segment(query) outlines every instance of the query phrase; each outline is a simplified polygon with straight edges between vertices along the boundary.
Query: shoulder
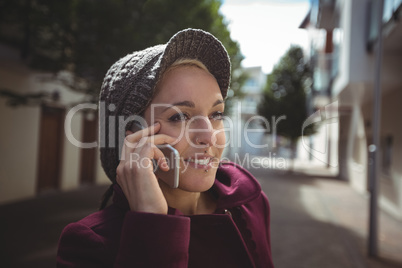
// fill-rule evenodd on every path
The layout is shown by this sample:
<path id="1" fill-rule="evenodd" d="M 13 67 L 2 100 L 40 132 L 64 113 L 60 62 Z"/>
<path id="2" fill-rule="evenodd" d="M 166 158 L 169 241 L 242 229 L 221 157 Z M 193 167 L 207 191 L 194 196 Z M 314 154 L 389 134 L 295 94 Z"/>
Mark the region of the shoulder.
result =
<path id="1" fill-rule="evenodd" d="M 125 214 L 125 211 L 121 210 L 114 205 L 112 205 L 104 209 L 93 213 L 78 221 L 77 223 L 86 226 L 91 229 L 96 229 L 101 228 L 107 226 L 111 224 L 114 225 L 116 221 L 117 222 L 122 222 Z"/>
<path id="2" fill-rule="evenodd" d="M 106 264 L 112 264 L 118 248 L 124 214 L 117 208 L 113 204 L 107 208 L 92 214 L 76 222 L 68 224 L 63 230 L 60 236 L 58 244 L 57 259 L 58 266 L 69 267 L 100 267 Z M 94 262 L 91 266 L 87 264 Z"/>
<path id="3" fill-rule="evenodd" d="M 76 222 L 71 223 L 64 228 L 61 235 L 61 239 L 69 237 L 74 238 L 80 240 L 85 237 L 93 241 L 100 240 L 110 235 L 114 235 L 116 231 L 119 232 L 121 228 L 124 218 L 124 212 L 119 210 L 113 205 L 112 205 L 102 210 L 97 212 L 96 212 Z"/>
<path id="4" fill-rule="evenodd" d="M 76 222 L 68 224 L 63 230 L 60 236 L 58 254 L 60 258 L 67 252 L 68 255 L 73 248 L 77 249 L 73 252 L 83 249 L 88 250 L 97 254 L 100 252 L 104 252 L 105 256 L 101 257 L 107 259 L 117 250 L 125 214 L 125 212 L 113 205 L 112 205 L 102 210 L 94 213 Z"/>

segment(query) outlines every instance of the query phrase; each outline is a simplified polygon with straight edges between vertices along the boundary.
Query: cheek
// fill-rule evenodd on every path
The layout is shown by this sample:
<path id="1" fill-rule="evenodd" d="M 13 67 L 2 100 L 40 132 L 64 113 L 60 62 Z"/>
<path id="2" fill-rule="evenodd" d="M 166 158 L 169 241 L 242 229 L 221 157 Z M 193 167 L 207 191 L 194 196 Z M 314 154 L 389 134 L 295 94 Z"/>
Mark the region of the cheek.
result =
<path id="1" fill-rule="evenodd" d="M 226 140 L 225 132 L 224 131 L 220 131 L 215 135 L 216 137 L 216 141 L 217 145 L 220 145 L 221 146 L 225 144 Z"/>
<path id="2" fill-rule="evenodd" d="M 176 143 L 182 143 L 182 140 L 185 138 L 184 127 L 181 127 L 180 123 L 177 124 L 172 126 L 168 124 L 164 124 L 162 123 L 159 133 L 164 134 L 165 134 L 174 138 L 176 138 Z"/>
<path id="3" fill-rule="evenodd" d="M 224 149 L 226 141 L 226 136 L 224 131 L 220 131 L 214 136 L 216 137 L 215 146 L 218 150 L 219 151 L 219 155 L 220 157 Z"/>
<path id="4" fill-rule="evenodd" d="M 162 124 L 159 133 L 167 135 L 176 139 L 176 141 L 172 144 L 175 148 L 175 149 L 179 151 L 180 154 L 184 151 L 187 146 L 188 148 L 188 143 L 186 140 L 186 136 L 184 132 L 184 128 L 180 127 L 180 124 L 171 126 L 171 125 L 166 124 Z"/>

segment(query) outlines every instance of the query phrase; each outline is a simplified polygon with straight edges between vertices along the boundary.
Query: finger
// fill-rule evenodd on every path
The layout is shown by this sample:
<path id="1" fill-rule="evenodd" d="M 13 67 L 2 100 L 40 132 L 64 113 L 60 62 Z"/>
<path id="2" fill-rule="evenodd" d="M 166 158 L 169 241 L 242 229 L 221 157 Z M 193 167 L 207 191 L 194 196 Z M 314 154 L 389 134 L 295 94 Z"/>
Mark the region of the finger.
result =
<path id="1" fill-rule="evenodd" d="M 174 138 L 168 135 L 164 134 L 158 134 L 156 135 L 149 136 L 147 137 L 143 137 L 139 140 L 135 142 L 129 142 L 125 143 L 126 151 L 127 149 L 129 153 L 138 148 L 142 148 L 145 144 L 149 143 L 153 146 L 167 144 L 173 145 L 176 144 L 176 138 Z"/>
<path id="2" fill-rule="evenodd" d="M 151 143 L 146 143 L 145 145 L 136 149 L 133 153 L 137 157 L 136 161 L 142 162 L 143 157 L 144 158 L 153 159 L 156 161 L 156 165 L 158 165 L 161 169 L 166 171 L 169 170 L 165 155 L 163 153 L 157 146 Z"/>
<path id="3" fill-rule="evenodd" d="M 130 130 L 126 130 L 125 135 L 126 136 L 133 134 L 134 132 Z"/>
<path id="4" fill-rule="evenodd" d="M 157 133 L 159 131 L 160 127 L 160 123 L 158 122 L 155 123 L 155 124 L 149 127 L 142 130 L 137 131 L 134 133 L 130 134 L 126 136 L 125 140 L 130 143 L 134 143 L 144 137 L 153 135 Z M 126 134 L 127 134 L 132 131 L 127 131 Z"/>
<path id="5" fill-rule="evenodd" d="M 157 164 L 161 169 L 166 171 L 169 170 L 167 160 L 166 162 L 165 156 L 161 150 L 155 145 L 149 142 L 143 142 L 141 139 L 138 144 L 142 143 L 145 145 L 139 146 L 134 149 L 124 148 L 126 149 L 125 158 L 125 162 L 129 162 L 130 164 L 134 165 L 139 168 L 147 168 L 152 166 L 148 166 L 146 159 L 155 159 Z M 144 137 L 143 140 L 149 139 Z"/>
<path id="6" fill-rule="evenodd" d="M 158 166 L 164 171 L 168 171 L 169 169 L 169 164 L 167 162 L 166 157 L 163 153 L 159 148 L 155 146 L 153 149 L 154 153 L 154 159 L 156 159 L 157 163 Z"/>
<path id="7" fill-rule="evenodd" d="M 165 134 L 157 134 L 152 136 L 151 136 L 145 140 L 140 141 L 143 142 L 149 142 L 152 144 L 156 145 L 171 144 L 171 145 L 175 143 L 176 142 L 176 138 L 173 137 Z"/>

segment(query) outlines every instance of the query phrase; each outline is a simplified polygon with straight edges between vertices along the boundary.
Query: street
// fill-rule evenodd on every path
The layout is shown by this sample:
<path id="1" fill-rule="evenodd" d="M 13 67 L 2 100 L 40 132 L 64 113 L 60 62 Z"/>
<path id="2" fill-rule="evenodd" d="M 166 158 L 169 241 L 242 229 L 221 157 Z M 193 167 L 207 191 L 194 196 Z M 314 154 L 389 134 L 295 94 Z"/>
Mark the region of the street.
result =
<path id="1" fill-rule="evenodd" d="M 284 171 L 275 171 L 264 169 L 256 169 L 251 171 L 257 177 L 269 199 L 271 207 L 271 234 L 273 258 L 276 268 L 362 268 L 366 267 L 391 268 L 402 267 L 401 253 L 402 249 L 402 223 L 384 213 L 380 214 L 380 259 L 368 259 L 366 247 L 368 197 L 357 194 L 347 183 L 326 175 L 306 175 L 297 171 L 291 174 Z M 36 198 L 0 206 L 1 221 L 0 226 L 2 231 L 0 235 L 2 267 L 18 268 L 55 267 L 55 261 L 58 238 L 63 227 L 70 222 L 75 221 L 97 210 L 100 198 L 107 187 L 107 186 L 85 186 L 73 191 L 49 193 Z"/>
<path id="2" fill-rule="evenodd" d="M 384 213 L 380 213 L 380 259 L 371 259 L 367 257 L 367 243 L 366 239 L 368 226 L 368 197 L 360 196 L 345 182 L 329 177 L 323 178 L 298 174 L 288 175 L 284 174 L 278 175 L 273 174 L 266 176 L 257 176 L 271 203 L 271 235 L 273 256 L 276 267 L 291 268 L 295 267 L 302 268 L 333 268 L 402 267 L 401 253 L 402 249 L 402 224 Z"/>

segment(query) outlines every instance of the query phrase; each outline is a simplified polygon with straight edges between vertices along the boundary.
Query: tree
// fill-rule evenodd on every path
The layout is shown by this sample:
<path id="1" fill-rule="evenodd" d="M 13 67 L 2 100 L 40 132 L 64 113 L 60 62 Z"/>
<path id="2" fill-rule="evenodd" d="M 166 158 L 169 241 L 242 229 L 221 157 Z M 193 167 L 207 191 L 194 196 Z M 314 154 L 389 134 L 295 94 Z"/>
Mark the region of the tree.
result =
<path id="1" fill-rule="evenodd" d="M 223 17 L 219 12 L 220 0 L 189 0 L 185 1 L 167 0 L 67 0 L 60 1 L 48 0 L 0 0 L 0 42 L 6 43 L 12 46 L 20 48 L 21 56 L 31 68 L 56 73 L 63 70 L 70 71 L 74 79 L 64 80 L 70 88 L 93 96 L 93 101 L 97 100 L 99 90 L 105 74 L 109 67 L 118 59 L 129 53 L 157 44 L 166 43 L 171 36 L 178 31 L 185 28 L 200 28 L 210 32 L 220 39 L 228 51 L 233 67 L 233 75 L 240 68 L 240 64 L 243 58 L 240 51 L 238 43 L 232 40 Z M 239 80 L 235 74 L 232 79 L 235 84 Z"/>
<path id="2" fill-rule="evenodd" d="M 307 117 L 306 95 L 305 91 L 310 75 L 309 66 L 304 62 L 302 49 L 298 46 L 291 46 L 279 62 L 274 68 L 271 74 L 268 75 L 267 81 L 262 100 L 258 107 L 258 113 L 269 121 L 274 117 L 277 119 L 281 116 L 284 116 L 283 120 L 277 122 L 275 135 L 282 136 L 290 140 L 292 155 L 292 160 L 294 159 L 296 151 L 297 139 L 303 135 L 310 135 L 314 133 L 314 129 L 312 125 L 303 130 L 303 124 Z M 292 162 L 291 171 L 293 166 L 293 161 Z"/>

